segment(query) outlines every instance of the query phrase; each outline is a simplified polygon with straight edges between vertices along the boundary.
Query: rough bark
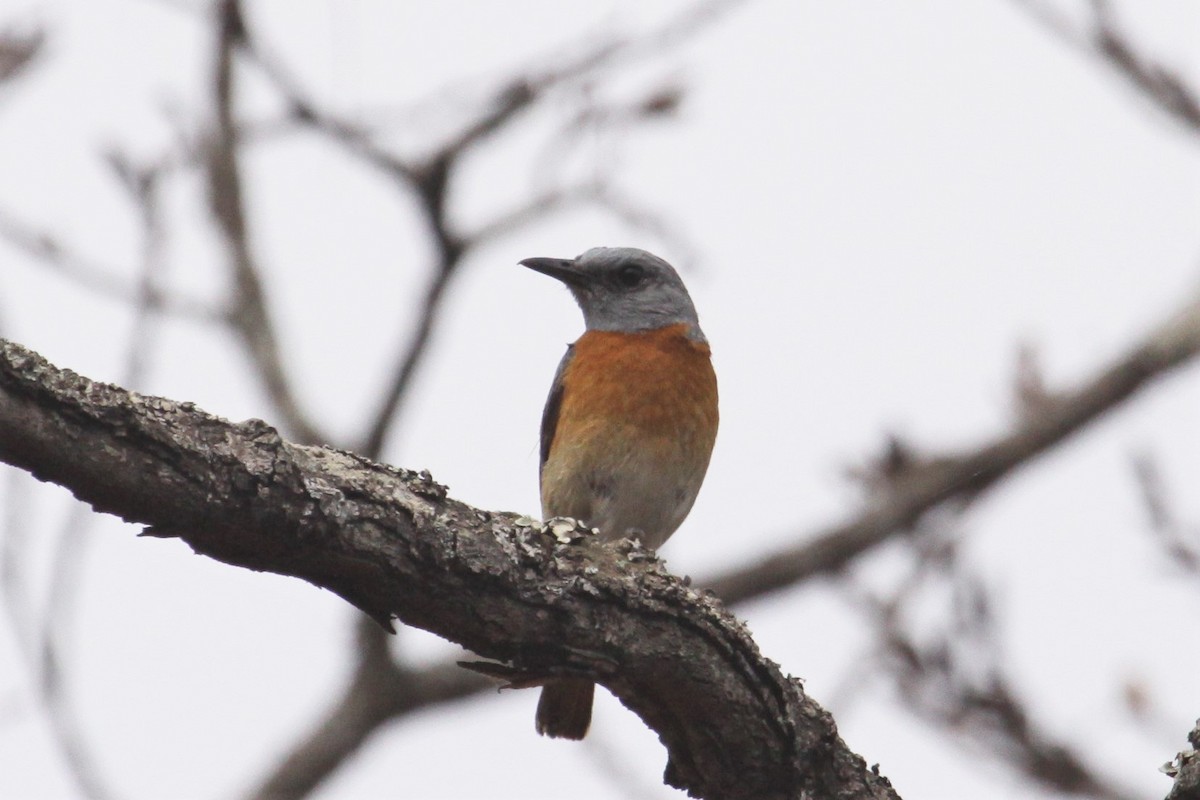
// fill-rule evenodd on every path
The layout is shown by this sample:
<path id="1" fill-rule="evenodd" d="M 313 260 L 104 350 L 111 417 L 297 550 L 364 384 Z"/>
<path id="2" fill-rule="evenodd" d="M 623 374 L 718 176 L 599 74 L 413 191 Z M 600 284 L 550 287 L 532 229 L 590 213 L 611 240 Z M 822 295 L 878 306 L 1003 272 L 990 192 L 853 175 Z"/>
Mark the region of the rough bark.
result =
<path id="1" fill-rule="evenodd" d="M 188 403 L 145 397 L 62 370 L 18 345 L 0 341 L 0 459 L 68 489 L 96 509 L 145 526 L 147 535 L 181 538 L 197 552 L 234 566 L 295 576 L 337 593 L 385 624 L 393 616 L 462 644 L 483 656 L 508 662 L 524 675 L 586 675 L 605 686 L 658 733 L 668 751 L 667 782 L 702 798 L 895 798 L 890 785 L 845 747 L 829 714 L 807 697 L 799 683 L 761 655 L 746 629 L 715 600 L 668 573 L 654 556 L 629 541 L 606 547 L 579 528 L 550 530 L 511 514 L 482 511 L 453 500 L 428 475 L 377 464 L 347 452 L 286 442 L 268 425 L 256 419 L 236 424 L 208 415 Z"/>
<path id="2" fill-rule="evenodd" d="M 1200 800 L 1200 754 L 1197 750 L 1200 746 L 1200 719 L 1188 736 L 1190 747 L 1178 753 L 1174 760 L 1166 767 L 1166 771 L 1174 777 L 1174 783 L 1165 800 Z"/>

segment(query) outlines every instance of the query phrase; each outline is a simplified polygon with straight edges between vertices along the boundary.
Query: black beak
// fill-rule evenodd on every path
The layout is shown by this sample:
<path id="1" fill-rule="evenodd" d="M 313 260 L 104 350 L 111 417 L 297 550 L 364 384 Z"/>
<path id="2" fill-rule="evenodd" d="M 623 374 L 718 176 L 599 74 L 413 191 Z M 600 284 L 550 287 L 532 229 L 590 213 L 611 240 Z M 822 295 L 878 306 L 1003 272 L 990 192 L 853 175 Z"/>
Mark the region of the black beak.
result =
<path id="1" fill-rule="evenodd" d="M 523 259 L 519 264 L 528 268 L 556 279 L 570 286 L 581 286 L 586 278 L 574 259 L 565 259 L 541 257 Z"/>

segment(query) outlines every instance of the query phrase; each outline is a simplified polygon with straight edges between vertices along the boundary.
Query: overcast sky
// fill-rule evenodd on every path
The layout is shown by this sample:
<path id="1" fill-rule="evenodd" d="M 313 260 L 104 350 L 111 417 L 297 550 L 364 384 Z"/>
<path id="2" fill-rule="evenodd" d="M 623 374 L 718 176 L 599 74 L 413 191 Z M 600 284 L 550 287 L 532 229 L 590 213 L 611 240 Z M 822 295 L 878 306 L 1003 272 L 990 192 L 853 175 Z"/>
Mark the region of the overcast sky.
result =
<path id="1" fill-rule="evenodd" d="M 663 551 L 673 571 L 704 576 L 850 515 L 858 503 L 844 470 L 878 452 L 890 432 L 931 450 L 971 446 L 1012 424 L 1012 378 L 1019 344 L 1036 346 L 1050 386 L 1073 386 L 1200 288 L 1200 141 L 1139 97 L 1097 59 L 1063 43 L 1012 0 L 827 3 L 778 0 L 739 4 L 679 49 L 642 59 L 596 90 L 600 103 L 632 98 L 652 86 L 679 82 L 687 92 L 679 116 L 575 148 L 560 172 L 598 172 L 671 223 L 669 236 L 633 229 L 599 210 L 563 213 L 472 253 L 452 293 L 414 396 L 385 455 L 394 464 L 430 470 L 457 498 L 484 508 L 537 512 L 537 420 L 556 362 L 583 322 L 563 288 L 515 265 L 524 256 L 572 256 L 596 244 L 645 246 L 680 265 L 712 345 L 721 388 L 721 430 L 707 481 L 690 518 Z M 1181 518 L 1200 521 L 1200 374 L 1194 369 L 1175 376 L 990 493 L 962 522 L 968 562 L 999 592 L 1006 662 L 1041 720 L 1144 797 L 1163 796 L 1169 784 L 1154 768 L 1179 749 L 1200 710 L 1200 637 L 1185 610 L 1195 607 L 1197 586 L 1171 570 L 1149 530 L 1130 468 L 1131 452 L 1155 453 Z M 303 582 L 238 570 L 195 556 L 180 542 L 135 539 L 136 529 L 106 517 L 91 523 L 69 636 L 69 686 L 101 775 L 118 798 L 227 798 L 245 789 L 328 707 L 348 669 L 352 608 Z M 111 147 L 149 160 L 210 114 L 211 27 L 185 3 L 150 0 L 5 0 L 0 26 L 45 26 L 47 50 L 27 76 L 0 89 L 0 210 L 49 231 L 118 274 L 133 278 L 140 244 L 136 215 L 101 158 Z M 361 429 L 417 306 L 430 255 L 410 198 L 315 137 L 296 134 L 255 146 L 246 162 L 251 227 L 292 369 L 308 409 L 347 439 Z M 249 22 L 320 102 L 354 120 L 396 111 L 396 148 L 407 153 L 473 110 L 472 101 L 518 67 L 553 64 L 603 36 L 650 29 L 682 7 L 677 3 L 288 2 L 247 2 Z M 533 734 L 534 692 L 510 692 L 430 712 L 387 729 L 317 795 L 326 800 L 383 797 L 602 798 L 683 796 L 659 785 L 666 754 L 636 717 L 605 695 L 585 745 L 546 741 Z M 845 691 L 871 642 L 845 592 L 816 583 L 740 609 L 763 650 L 833 710 L 845 739 L 909 798 L 1037 797 L 998 765 L 906 714 L 883 679 Z M 120 381 L 131 327 L 128 307 L 54 275 L 0 239 L 0 333 L 94 379 Z M 204 324 L 170 320 L 159 326 L 139 391 L 185 400 L 233 420 L 274 415 L 234 341 Z M 16 631 L 0 625 L 0 798 L 69 798 L 77 795 L 38 711 Z M 533 158 L 555 115 L 542 111 L 465 165 L 450 215 L 468 227 L 528 196 L 548 179 Z M 167 189 L 169 285 L 178 294 L 217 302 L 227 288 L 197 173 L 187 171 Z M 1138 44 L 1200 86 L 1200 6 L 1186 0 L 1115 3 L 1116 14 Z M 31 549 L 21 557 L 35 598 L 44 596 L 46 564 L 70 507 L 63 491 L 7 478 L 0 510 L 27 530 Z M 1164 718 L 1149 731 L 1121 711 L 1121 685 L 1141 681 Z M 280 105 L 250 71 L 238 108 L 249 118 L 268 120 Z M 887 547 L 860 566 L 864 586 L 887 587 L 904 559 Z M 441 659 L 449 646 L 406 630 L 399 648 Z M 1082 4 L 1060 4 L 1068 18 L 1081 18 Z"/>

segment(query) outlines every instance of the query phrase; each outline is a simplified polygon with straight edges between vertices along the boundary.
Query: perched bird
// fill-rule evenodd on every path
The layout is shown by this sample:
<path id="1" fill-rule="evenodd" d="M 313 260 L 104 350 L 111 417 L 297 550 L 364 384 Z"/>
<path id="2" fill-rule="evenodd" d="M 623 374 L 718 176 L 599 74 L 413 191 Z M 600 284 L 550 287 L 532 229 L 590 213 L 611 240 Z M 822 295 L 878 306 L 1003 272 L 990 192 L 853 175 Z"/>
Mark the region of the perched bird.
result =
<path id="1" fill-rule="evenodd" d="M 519 264 L 564 282 L 583 311 L 586 331 L 567 351 L 559 365 L 542 415 L 540 447 L 540 486 L 543 517 L 572 517 L 598 529 L 606 541 L 632 536 L 651 549 L 660 547 L 689 514 L 705 475 L 718 428 L 717 385 L 708 346 L 691 299 L 676 271 L 664 259 L 635 248 L 592 248 L 575 259 L 529 258 Z M 539 734 L 582 740 L 590 724 L 594 685 L 585 679 L 552 679 L 543 688 L 535 720 Z"/>

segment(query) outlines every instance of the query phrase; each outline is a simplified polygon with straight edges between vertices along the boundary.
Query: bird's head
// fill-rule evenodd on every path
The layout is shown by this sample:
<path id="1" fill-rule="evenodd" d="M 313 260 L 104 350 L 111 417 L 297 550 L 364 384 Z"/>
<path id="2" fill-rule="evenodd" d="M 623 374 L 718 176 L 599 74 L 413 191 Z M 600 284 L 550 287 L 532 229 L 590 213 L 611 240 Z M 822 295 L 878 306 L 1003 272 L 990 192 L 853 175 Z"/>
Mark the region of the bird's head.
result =
<path id="1" fill-rule="evenodd" d="M 659 257 L 641 249 L 596 247 L 573 259 L 531 258 L 520 261 L 521 265 L 555 278 L 566 285 L 582 310 L 587 330 L 627 332 L 653 330 L 682 323 L 689 325 L 689 337 L 704 341 L 693 303 L 682 281 L 672 266 Z"/>

